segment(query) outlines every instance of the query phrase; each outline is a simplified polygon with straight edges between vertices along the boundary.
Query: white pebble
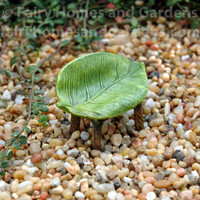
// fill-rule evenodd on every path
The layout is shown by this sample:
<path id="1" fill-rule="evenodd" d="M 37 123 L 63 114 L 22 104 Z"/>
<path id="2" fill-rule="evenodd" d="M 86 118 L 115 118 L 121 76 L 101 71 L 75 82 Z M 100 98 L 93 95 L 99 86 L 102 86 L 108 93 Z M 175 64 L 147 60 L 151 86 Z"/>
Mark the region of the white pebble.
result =
<path id="1" fill-rule="evenodd" d="M 21 105 L 23 103 L 23 99 L 25 99 L 25 97 L 20 95 L 17 95 L 15 99 L 15 104 Z"/>
<path id="2" fill-rule="evenodd" d="M 190 55 L 185 55 L 181 57 L 181 59 L 183 62 L 190 58 Z"/>
<path id="3" fill-rule="evenodd" d="M 170 112 L 170 104 L 167 102 L 165 105 L 164 111 L 165 113 L 165 117 L 167 118 Z"/>
<path id="4" fill-rule="evenodd" d="M 57 176 L 56 178 L 52 179 L 50 183 L 52 187 L 56 187 L 60 185 L 61 183 L 60 184 L 60 180 Z"/>
<path id="5" fill-rule="evenodd" d="M 101 40 L 103 44 L 108 44 L 110 40 L 106 38 L 105 38 Z"/>
<path id="6" fill-rule="evenodd" d="M 155 103 L 153 99 L 151 98 L 150 98 L 146 101 L 145 106 L 150 108 L 151 109 L 155 107 Z"/>
<path id="7" fill-rule="evenodd" d="M 9 91 L 7 90 L 5 90 L 2 95 L 1 98 L 3 100 L 10 100 L 11 99 L 11 95 Z"/>
<path id="8" fill-rule="evenodd" d="M 88 132 L 84 131 L 82 131 L 81 134 L 81 139 L 83 139 L 85 141 L 89 139 L 90 134 Z"/>
<path id="9" fill-rule="evenodd" d="M 146 196 L 146 199 L 149 200 L 155 200 L 156 198 L 156 194 L 153 192 L 148 192 Z"/>
<path id="10" fill-rule="evenodd" d="M 195 107 L 199 107 L 200 105 L 200 96 L 197 96 L 194 104 Z"/>
<path id="11" fill-rule="evenodd" d="M 54 125 L 58 123 L 58 120 L 56 118 L 55 120 L 51 120 L 48 122 L 52 125 Z"/>
<path id="12" fill-rule="evenodd" d="M 29 158 L 26 162 L 26 165 L 30 167 L 33 167 L 34 166 L 30 159 Z"/>
<path id="13" fill-rule="evenodd" d="M 133 180 L 132 179 L 127 177 L 122 178 L 124 179 L 124 182 L 129 183 Z"/>
<path id="14" fill-rule="evenodd" d="M 81 198 L 85 198 L 85 195 L 81 192 L 77 191 L 75 194 L 75 196 L 77 199 Z"/>
<path id="15" fill-rule="evenodd" d="M 127 111 L 125 114 L 129 117 L 133 116 L 134 114 L 134 109 L 130 109 L 132 110 Z"/>
<path id="16" fill-rule="evenodd" d="M 125 124 L 128 126 L 134 126 L 135 125 L 135 121 L 131 119 L 132 120 L 130 120 Z"/>
<path id="17" fill-rule="evenodd" d="M 115 200 L 116 196 L 117 192 L 116 194 L 116 191 L 110 191 L 107 195 L 108 200 Z"/>
<path id="18" fill-rule="evenodd" d="M 5 141 L 0 139 L 0 144 L 4 146 L 5 142 Z"/>
<path id="19" fill-rule="evenodd" d="M 62 149 L 59 149 L 56 153 L 59 155 L 63 155 L 64 153 Z"/>

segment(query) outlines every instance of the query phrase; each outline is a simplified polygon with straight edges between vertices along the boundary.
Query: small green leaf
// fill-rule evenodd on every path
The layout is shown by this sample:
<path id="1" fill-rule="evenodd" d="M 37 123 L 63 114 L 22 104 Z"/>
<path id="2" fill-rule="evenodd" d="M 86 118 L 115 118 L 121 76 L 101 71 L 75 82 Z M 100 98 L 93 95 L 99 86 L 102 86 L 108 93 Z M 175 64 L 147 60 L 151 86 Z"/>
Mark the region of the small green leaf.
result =
<path id="1" fill-rule="evenodd" d="M 0 160 L 4 160 L 5 158 L 5 154 L 6 156 L 5 152 L 0 152 Z"/>
<path id="2" fill-rule="evenodd" d="M 36 98 L 41 101 L 42 99 L 42 97 L 38 95 L 37 94 Z"/>
<path id="3" fill-rule="evenodd" d="M 19 142 L 15 141 L 12 143 L 13 148 L 18 150 L 21 149 L 21 144 Z"/>
<path id="4" fill-rule="evenodd" d="M 75 35 L 74 38 L 77 42 L 81 43 L 83 40 L 81 36 L 79 35 Z"/>
<path id="5" fill-rule="evenodd" d="M 28 67 L 26 71 L 29 73 L 34 71 L 37 67 L 37 65 L 32 65 Z"/>
<path id="6" fill-rule="evenodd" d="M 24 128 L 25 132 L 30 133 L 31 131 L 27 126 Z"/>
<path id="7" fill-rule="evenodd" d="M 5 176 L 5 172 L 3 171 L 1 171 L 0 174 L 1 176 Z"/>
<path id="8" fill-rule="evenodd" d="M 49 111 L 48 107 L 44 106 L 40 106 L 39 108 L 41 112 L 48 112 Z"/>
<path id="9" fill-rule="evenodd" d="M 1 168 L 7 168 L 9 166 L 9 162 L 8 161 L 4 161 L 2 162 L 1 163 Z"/>
<path id="10" fill-rule="evenodd" d="M 19 137 L 19 140 L 20 144 L 26 144 L 27 142 L 27 137 L 23 135 Z"/>
<path id="11" fill-rule="evenodd" d="M 18 57 L 16 56 L 15 56 L 11 59 L 10 63 L 11 67 L 13 65 L 18 61 Z"/>
<path id="12" fill-rule="evenodd" d="M 34 115 L 38 115 L 39 114 L 39 110 L 36 108 L 32 111 Z"/>
<path id="13" fill-rule="evenodd" d="M 40 115 L 39 119 L 38 120 L 39 123 L 48 122 L 49 120 L 48 116 L 46 115 Z"/>
<path id="14" fill-rule="evenodd" d="M 21 131 L 16 131 L 10 135 L 13 137 L 16 137 L 20 135 L 21 133 Z"/>
<path id="15" fill-rule="evenodd" d="M 44 71 L 40 68 L 36 69 L 40 72 L 38 73 L 44 74 Z"/>
<path id="16" fill-rule="evenodd" d="M 63 40 L 60 44 L 60 46 L 61 48 L 66 46 L 72 41 L 70 40 Z"/>
<path id="17" fill-rule="evenodd" d="M 13 152 L 14 151 L 10 150 L 8 151 L 6 156 L 9 161 L 13 156 Z"/>

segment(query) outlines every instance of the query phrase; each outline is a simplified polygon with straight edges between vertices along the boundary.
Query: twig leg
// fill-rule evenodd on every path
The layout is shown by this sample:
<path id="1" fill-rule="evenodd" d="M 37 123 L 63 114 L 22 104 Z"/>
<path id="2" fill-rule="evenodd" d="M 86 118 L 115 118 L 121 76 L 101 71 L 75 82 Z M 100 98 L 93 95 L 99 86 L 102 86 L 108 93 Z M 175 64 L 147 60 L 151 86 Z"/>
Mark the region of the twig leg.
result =
<path id="1" fill-rule="evenodd" d="M 94 130 L 93 134 L 92 139 L 93 148 L 99 150 L 103 149 L 102 148 L 102 137 L 101 128 L 103 121 L 101 120 L 97 121 L 93 121 Z"/>
<path id="2" fill-rule="evenodd" d="M 135 107 L 134 112 L 135 125 L 135 129 L 138 131 L 142 130 L 144 128 L 143 125 L 143 112 L 142 103 L 141 103 Z"/>
<path id="3" fill-rule="evenodd" d="M 71 115 L 71 122 L 70 131 L 71 133 L 75 131 L 75 130 L 79 130 L 80 128 L 80 117 L 74 116 L 76 115 Z"/>

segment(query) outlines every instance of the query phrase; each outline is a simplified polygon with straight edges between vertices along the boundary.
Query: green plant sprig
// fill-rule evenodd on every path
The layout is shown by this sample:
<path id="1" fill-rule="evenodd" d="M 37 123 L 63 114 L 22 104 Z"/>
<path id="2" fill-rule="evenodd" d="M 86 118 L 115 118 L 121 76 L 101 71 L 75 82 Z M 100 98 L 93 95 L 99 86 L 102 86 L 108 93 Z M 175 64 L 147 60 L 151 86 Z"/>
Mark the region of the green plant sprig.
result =
<path id="1" fill-rule="evenodd" d="M 41 114 L 47 112 L 48 112 L 48 108 L 43 101 L 41 94 L 44 92 L 35 88 L 36 74 L 40 73 L 44 74 L 44 72 L 41 68 L 45 62 L 49 60 L 57 53 L 67 45 L 71 42 L 67 40 L 60 42 L 60 47 L 37 65 L 32 65 L 27 68 L 27 72 L 33 73 L 32 74 L 31 79 L 26 79 L 21 73 L 19 68 L 22 60 L 21 57 L 15 56 L 12 58 L 10 62 L 11 66 L 16 65 L 16 68 L 20 79 L 22 83 L 26 85 L 24 90 L 24 94 L 27 90 L 29 91 L 27 97 L 29 97 L 29 103 L 27 107 L 28 113 L 26 123 L 24 126 L 21 130 L 17 130 L 13 132 L 10 139 L 5 142 L 5 147 L 0 153 L 0 175 L 4 176 L 6 172 L 1 169 L 5 169 L 9 166 L 10 162 L 9 160 L 13 157 L 14 153 L 13 149 L 17 150 L 21 149 L 23 145 L 27 144 L 27 137 L 21 134 L 25 131 L 28 135 L 29 133 L 30 135 L 31 131 L 28 127 L 29 122 L 31 118 L 35 116 L 39 116 L 38 122 L 43 124 L 43 126 L 47 126 L 47 122 L 49 121 L 47 115 Z M 9 77 L 11 76 L 9 71 L 5 70 L 0 73 L 6 75 Z M 19 55 L 20 54 L 27 53 L 21 51 L 25 51 L 23 47 L 20 51 Z"/>

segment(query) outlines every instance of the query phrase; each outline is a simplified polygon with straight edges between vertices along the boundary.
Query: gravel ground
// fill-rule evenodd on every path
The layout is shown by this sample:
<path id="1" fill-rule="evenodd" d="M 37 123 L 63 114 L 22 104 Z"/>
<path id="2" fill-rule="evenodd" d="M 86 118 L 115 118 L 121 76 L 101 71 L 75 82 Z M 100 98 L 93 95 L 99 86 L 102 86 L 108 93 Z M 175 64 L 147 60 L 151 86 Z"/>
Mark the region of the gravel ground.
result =
<path id="1" fill-rule="evenodd" d="M 102 47 L 101 51 L 105 51 L 119 54 L 135 60 L 145 62 L 149 83 L 149 89 L 146 99 L 143 101 L 145 128 L 139 132 L 134 130 L 134 110 L 129 111 L 121 116 L 105 121 L 102 127 L 103 141 L 103 152 L 91 149 L 91 134 L 93 130 L 90 120 L 84 118 L 81 122 L 81 128 L 70 135 L 69 130 L 71 116 L 56 107 L 57 98 L 55 92 L 55 84 L 56 76 L 63 65 L 84 54 L 78 52 L 69 54 L 65 52 L 58 53 L 49 61 L 44 64 L 45 74 L 41 76 L 43 83 L 36 86 L 45 91 L 44 98 L 49 109 L 48 116 L 50 120 L 48 126 L 44 128 L 35 118 L 30 120 L 29 127 L 32 132 L 28 136 L 28 144 L 20 150 L 15 151 L 15 156 L 11 159 L 12 165 L 6 170 L 7 174 L 0 182 L 0 199 L 6 200 L 13 199 L 19 200 L 44 199 L 59 200 L 63 199 L 112 200 L 168 200 L 172 199 L 189 200 L 200 200 L 200 148 L 200 118 L 200 79 L 200 45 L 198 37 L 189 35 L 184 37 L 170 35 L 170 30 L 177 31 L 182 30 L 182 25 L 175 22 L 166 22 L 166 18 L 160 17 L 155 24 L 148 22 L 147 28 L 151 32 L 128 32 L 128 26 L 123 29 L 114 27 L 109 29 L 100 43 Z M 17 127 L 22 128 L 26 122 L 27 114 L 25 110 L 28 102 L 23 95 L 19 95 L 17 91 L 22 91 L 23 87 L 18 81 L 14 72 L 10 80 L 6 80 L 0 74 L 0 150 L 4 147 L 5 141 L 9 139 L 13 129 Z M 56 50 L 60 40 L 55 37 L 53 41 L 44 38 L 43 47 L 38 56 L 34 53 L 29 53 L 35 64 Z M 14 52 L 20 41 L 26 46 L 26 40 L 20 38 L 16 40 L 10 40 L 0 59 L 4 67 L 9 67 L 10 60 L 13 56 Z M 22 74 L 25 78 L 30 78 L 31 74 L 26 72 L 27 67 L 32 63 L 25 54 L 24 57 L 26 67 L 20 67 Z M 62 36 L 63 40 L 70 37 L 66 31 Z"/>

